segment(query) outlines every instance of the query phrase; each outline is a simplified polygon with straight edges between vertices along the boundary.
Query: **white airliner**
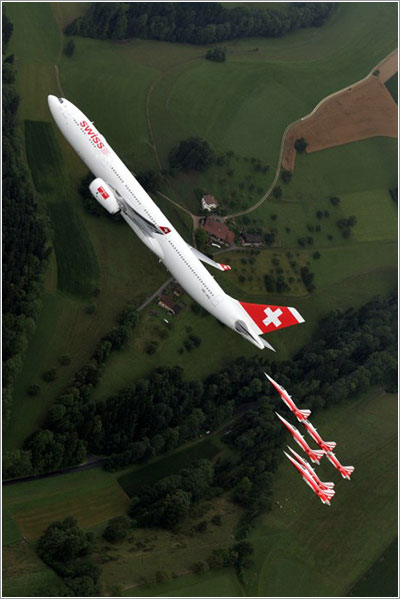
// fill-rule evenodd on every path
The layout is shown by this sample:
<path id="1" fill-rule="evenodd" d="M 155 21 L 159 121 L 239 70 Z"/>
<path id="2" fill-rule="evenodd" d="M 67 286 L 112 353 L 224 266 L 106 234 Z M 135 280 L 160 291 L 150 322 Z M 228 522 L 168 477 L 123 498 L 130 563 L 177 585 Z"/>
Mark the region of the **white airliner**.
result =
<path id="1" fill-rule="evenodd" d="M 184 240 L 154 202 L 87 117 L 68 100 L 49 95 L 48 100 L 50 111 L 62 133 L 96 178 L 90 184 L 89 189 L 98 202 L 111 214 L 119 212 L 124 219 L 145 245 L 156 254 L 169 271 L 193 299 L 214 316 L 260 349 L 268 348 L 275 351 L 271 345 L 259 335 L 278 329 L 304 322 L 304 320 L 295 308 L 241 302 L 227 295 L 200 261 L 224 271 L 230 269 L 229 265 L 219 264 L 189 245 Z"/>

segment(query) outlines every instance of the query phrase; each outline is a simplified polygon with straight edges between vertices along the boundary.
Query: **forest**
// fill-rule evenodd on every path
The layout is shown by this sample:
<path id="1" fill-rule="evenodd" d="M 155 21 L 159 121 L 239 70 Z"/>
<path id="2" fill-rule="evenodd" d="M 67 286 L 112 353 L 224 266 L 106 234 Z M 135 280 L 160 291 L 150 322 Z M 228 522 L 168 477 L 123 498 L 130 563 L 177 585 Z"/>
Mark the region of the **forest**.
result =
<path id="1" fill-rule="evenodd" d="M 68 387 L 51 408 L 43 427 L 26 440 L 24 449 L 5 454 L 4 478 L 47 472 L 82 462 L 88 452 L 106 457 L 104 468 L 116 470 L 135 463 L 143 463 L 151 457 L 173 449 L 209 430 L 214 431 L 229 423 L 231 428 L 221 438 L 233 450 L 228 458 L 223 456 L 213 464 L 194 466 L 197 472 L 176 474 L 165 483 L 173 486 L 174 502 L 184 514 L 194 500 L 192 487 L 186 482 L 193 477 L 197 479 L 197 491 L 213 495 L 231 489 L 233 500 L 246 508 L 244 527 L 259 513 L 269 508 L 272 492 L 272 474 L 277 467 L 282 430 L 274 414 L 277 407 L 276 398 L 266 394 L 265 370 L 291 392 L 297 403 L 315 411 L 365 392 L 373 385 L 383 385 L 390 393 L 397 390 L 397 302 L 395 296 L 388 299 L 376 299 L 358 309 L 334 310 L 320 322 L 317 335 L 290 360 L 267 363 L 262 355 L 248 359 L 240 358 L 227 367 L 203 380 L 185 381 L 180 366 L 158 368 L 146 378 L 132 383 L 104 401 L 96 402 L 91 398 L 91 392 L 99 380 L 109 354 L 120 349 L 134 331 L 137 315 L 131 306 L 120 314 L 117 325 L 100 342 L 89 362 L 78 371 Z M 162 491 L 158 496 L 158 485 L 154 486 L 150 499 L 145 488 L 138 502 L 141 525 L 151 521 L 168 527 L 176 516 L 168 516 L 176 509 L 163 505 L 170 493 L 163 494 L 166 488 L 160 483 Z M 156 508 L 153 516 L 149 516 L 150 502 Z"/>
<path id="2" fill-rule="evenodd" d="M 104 39 L 124 39 L 136 37 L 142 38 L 194 44 L 210 44 L 238 38 L 253 37 L 279 37 L 296 29 L 308 27 L 318 27 L 324 24 L 334 8 L 334 3 L 305 2 L 288 3 L 284 10 L 266 9 L 253 6 L 237 6 L 229 10 L 217 2 L 186 3 L 158 2 L 146 3 L 142 2 L 91 3 L 86 14 L 67 25 L 65 31 L 66 35 L 76 35 Z"/>
<path id="3" fill-rule="evenodd" d="M 3 204 L 2 208 L 3 228 L 3 305 L 2 309 L 3 317 L 3 425 L 7 425 L 12 403 L 12 390 L 15 379 L 22 365 L 22 361 L 27 345 L 27 339 L 34 329 L 39 306 L 41 287 L 40 275 L 44 271 L 51 248 L 48 246 L 45 229 L 31 184 L 29 173 L 22 157 L 23 141 L 17 122 L 17 114 L 19 99 L 15 86 L 16 68 L 13 54 L 6 55 L 6 49 L 13 30 L 13 25 L 3 11 L 2 31 L 3 35 L 3 59 L 2 63 L 3 83 L 2 123 L 3 149 L 2 159 L 3 163 L 2 180 Z"/>

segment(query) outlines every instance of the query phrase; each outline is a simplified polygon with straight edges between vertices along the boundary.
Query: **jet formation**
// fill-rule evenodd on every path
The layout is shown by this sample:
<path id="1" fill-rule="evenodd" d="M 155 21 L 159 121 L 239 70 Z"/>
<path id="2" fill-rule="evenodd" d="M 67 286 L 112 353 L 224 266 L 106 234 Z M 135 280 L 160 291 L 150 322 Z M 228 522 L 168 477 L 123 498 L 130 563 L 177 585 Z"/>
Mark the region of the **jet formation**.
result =
<path id="1" fill-rule="evenodd" d="M 188 244 L 184 240 L 110 146 L 106 139 L 96 128 L 93 123 L 80 109 L 64 98 L 48 95 L 49 110 L 61 132 L 95 177 L 89 186 L 90 192 L 108 213 L 113 214 L 119 213 L 144 244 L 154 253 L 191 297 L 217 319 L 260 349 L 266 348 L 275 351 L 262 335 L 282 328 L 303 323 L 304 319 L 294 307 L 255 304 L 239 301 L 227 295 L 204 266 L 203 262 L 221 271 L 230 271 L 230 266 L 216 262 L 208 256 Z"/>
<path id="2" fill-rule="evenodd" d="M 311 410 L 300 410 L 295 403 L 287 391 L 275 381 L 268 374 L 264 373 L 266 377 L 275 389 L 280 395 L 282 400 L 289 409 L 303 425 L 308 433 L 320 449 L 315 449 L 311 448 L 297 428 L 276 412 L 275 413 L 280 420 L 289 431 L 296 442 L 313 463 L 319 464 L 324 455 L 335 468 L 336 468 L 343 478 L 350 480 L 350 477 L 354 470 L 354 466 L 343 466 L 332 450 L 336 447 L 336 442 L 332 441 L 324 441 L 320 434 L 308 419 L 311 413 Z M 325 505 L 331 505 L 331 500 L 335 494 L 333 482 L 322 482 L 313 468 L 307 461 L 288 446 L 292 456 L 284 451 L 285 455 L 300 474 L 304 482 L 309 486 Z"/>

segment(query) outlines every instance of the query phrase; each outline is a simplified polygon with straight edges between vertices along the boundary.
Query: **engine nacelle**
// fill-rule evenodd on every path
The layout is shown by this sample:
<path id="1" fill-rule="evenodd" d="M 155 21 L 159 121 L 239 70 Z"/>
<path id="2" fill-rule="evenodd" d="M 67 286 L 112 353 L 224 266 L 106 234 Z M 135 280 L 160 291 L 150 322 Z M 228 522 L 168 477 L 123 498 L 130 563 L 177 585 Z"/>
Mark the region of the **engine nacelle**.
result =
<path id="1" fill-rule="evenodd" d="M 89 190 L 97 201 L 111 214 L 115 214 L 121 210 L 116 199 L 113 193 L 108 185 L 101 178 L 97 178 L 93 180 L 89 186 Z"/>

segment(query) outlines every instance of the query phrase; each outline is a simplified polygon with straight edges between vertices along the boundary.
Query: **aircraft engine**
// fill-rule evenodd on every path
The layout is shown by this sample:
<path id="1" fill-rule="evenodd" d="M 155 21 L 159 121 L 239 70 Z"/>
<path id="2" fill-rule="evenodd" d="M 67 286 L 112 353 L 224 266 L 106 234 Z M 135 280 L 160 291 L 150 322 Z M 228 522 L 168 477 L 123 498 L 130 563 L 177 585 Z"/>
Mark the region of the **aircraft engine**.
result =
<path id="1" fill-rule="evenodd" d="M 89 186 L 90 191 L 96 200 L 111 214 L 115 214 L 121 210 L 116 199 L 113 193 L 108 185 L 100 178 L 94 179 Z"/>

